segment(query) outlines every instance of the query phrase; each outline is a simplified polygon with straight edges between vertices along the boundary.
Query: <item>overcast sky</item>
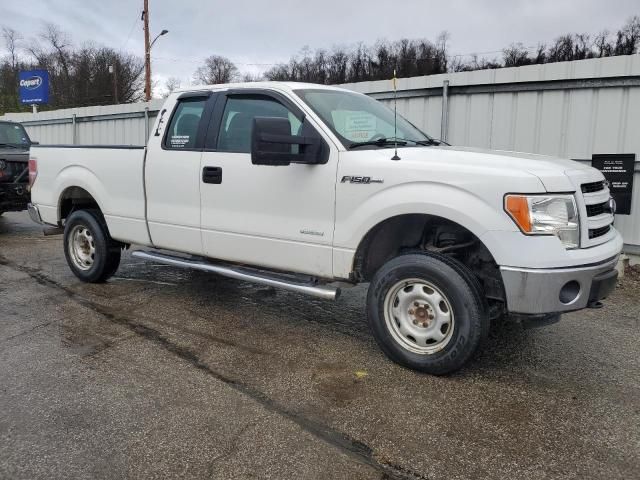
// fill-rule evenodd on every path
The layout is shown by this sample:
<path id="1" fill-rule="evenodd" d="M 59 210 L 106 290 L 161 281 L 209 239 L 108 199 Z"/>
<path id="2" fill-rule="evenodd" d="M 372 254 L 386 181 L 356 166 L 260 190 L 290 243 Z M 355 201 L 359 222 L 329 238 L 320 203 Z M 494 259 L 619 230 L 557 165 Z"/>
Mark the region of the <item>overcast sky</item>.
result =
<path id="1" fill-rule="evenodd" d="M 442 0 L 438 1 L 420 0 L 320 0 L 233 0 L 229 1 L 195 0 L 150 0 L 151 34 L 167 28 L 170 33 L 158 40 L 152 51 L 154 80 L 161 81 L 171 76 L 181 77 L 184 86 L 205 57 L 214 53 L 232 58 L 241 71 L 259 72 L 278 62 L 286 61 L 305 45 L 311 48 L 330 48 L 335 45 L 349 46 L 359 42 L 372 43 L 379 39 L 422 38 L 434 40 L 443 29 L 450 33 L 450 53 L 461 54 L 498 51 L 515 41 L 530 46 L 553 39 L 560 34 L 570 32 L 596 33 L 604 29 L 616 30 L 633 14 L 640 14 L 640 2 L 636 0 Z M 75 44 L 92 41 L 143 56 L 143 37 L 141 20 L 142 0 L 31 0 L 24 2 L 0 0 L 0 23 L 20 31 L 25 38 L 35 37 L 45 21 L 54 22 L 70 35 Z M 484 55 L 499 57 L 499 53 Z"/>

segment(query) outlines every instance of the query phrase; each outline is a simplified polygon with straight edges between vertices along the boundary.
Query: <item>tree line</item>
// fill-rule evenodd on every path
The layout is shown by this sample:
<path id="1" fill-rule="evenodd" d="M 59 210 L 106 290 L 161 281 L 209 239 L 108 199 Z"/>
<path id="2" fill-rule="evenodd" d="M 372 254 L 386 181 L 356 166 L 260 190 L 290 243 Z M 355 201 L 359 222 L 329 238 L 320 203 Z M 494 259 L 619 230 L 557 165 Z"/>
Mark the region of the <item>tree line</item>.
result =
<path id="1" fill-rule="evenodd" d="M 330 50 L 320 49 L 313 51 L 306 46 L 286 63 L 276 65 L 269 69 L 261 76 L 244 76 L 232 61 L 222 56 L 214 55 L 206 59 L 194 76 L 194 83 L 210 84 L 257 80 L 292 81 L 331 84 L 390 79 L 395 69 L 398 77 L 406 77 L 465 71 L 511 67 L 634 54 L 640 50 L 640 16 L 634 16 L 621 28 L 614 32 L 605 31 L 593 36 L 586 34 L 564 34 L 548 44 L 541 43 L 534 47 L 526 47 L 520 43 L 512 44 L 501 51 L 499 57 L 488 58 L 477 55 L 455 55 L 450 52 L 448 43 L 449 35 L 445 32 L 440 34 L 434 43 L 425 39 L 403 39 L 396 41 L 380 41 L 372 45 L 359 44 L 350 48 L 336 47 Z"/>
<path id="2" fill-rule="evenodd" d="M 519 66 L 635 54 L 640 51 L 640 16 L 633 16 L 619 29 L 613 32 L 604 31 L 596 35 L 582 34 L 567 34 L 557 37 L 553 42 L 527 47 L 520 43 L 510 45 L 493 57 L 474 55 L 459 56 L 451 53 L 448 33 L 442 33 L 433 41 L 425 39 L 403 39 L 395 41 L 379 41 L 372 45 L 359 44 L 349 47 L 335 47 L 329 50 L 304 48 L 287 62 L 275 65 L 260 75 L 243 72 L 227 57 L 211 54 L 194 72 L 190 84 L 215 84 L 243 81 L 273 80 L 334 84 L 390 79 L 395 69 L 399 78 L 444 73 Z M 3 27 L 2 32 L 6 53 L 0 60 L 0 114 L 10 111 L 25 111 L 30 107 L 18 104 L 18 73 L 23 70 L 46 69 L 50 77 L 50 104 L 41 108 L 48 109 L 135 102 L 143 99 L 143 58 L 113 48 L 89 43 L 74 47 L 69 36 L 54 24 L 46 24 L 36 38 L 25 39 L 14 29 Z M 181 79 L 171 77 L 164 84 L 165 93 L 181 87 Z"/>
<path id="3" fill-rule="evenodd" d="M 106 47 L 88 43 L 79 47 L 74 47 L 68 35 L 54 24 L 46 24 L 37 38 L 26 40 L 16 30 L 6 27 L 2 28 L 2 35 L 7 53 L 0 61 L 0 113 L 29 110 L 29 106 L 20 105 L 18 97 L 18 75 L 21 70 L 43 69 L 48 71 L 50 82 L 49 96 L 50 104 L 39 107 L 43 110 L 120 103 L 129 103 L 141 100 L 143 85 L 142 76 L 144 63 L 141 58 Z"/>

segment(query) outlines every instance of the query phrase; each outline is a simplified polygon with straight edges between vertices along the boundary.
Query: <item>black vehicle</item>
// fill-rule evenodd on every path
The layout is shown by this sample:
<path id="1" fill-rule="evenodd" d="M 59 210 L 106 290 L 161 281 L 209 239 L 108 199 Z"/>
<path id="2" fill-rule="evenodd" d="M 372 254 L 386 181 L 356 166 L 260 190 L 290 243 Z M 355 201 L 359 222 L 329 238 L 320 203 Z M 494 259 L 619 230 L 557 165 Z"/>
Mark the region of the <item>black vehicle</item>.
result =
<path id="1" fill-rule="evenodd" d="M 29 150 L 32 142 L 23 126 L 19 123 L 7 121 L 0 121 L 0 216 L 5 212 L 26 210 L 31 197 L 28 191 L 28 170 Z"/>

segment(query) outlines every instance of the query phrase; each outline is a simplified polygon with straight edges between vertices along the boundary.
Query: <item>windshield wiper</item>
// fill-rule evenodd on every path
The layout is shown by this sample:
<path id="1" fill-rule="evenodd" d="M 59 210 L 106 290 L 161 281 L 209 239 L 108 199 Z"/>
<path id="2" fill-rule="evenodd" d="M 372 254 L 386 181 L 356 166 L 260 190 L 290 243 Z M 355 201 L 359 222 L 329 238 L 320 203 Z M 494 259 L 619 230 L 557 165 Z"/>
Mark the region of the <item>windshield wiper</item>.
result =
<path id="1" fill-rule="evenodd" d="M 374 141 L 369 141 L 359 142 L 351 144 L 348 148 L 352 149 L 364 146 L 395 146 L 393 145 L 403 146 L 407 144 L 407 143 L 404 139 L 400 140 L 401 139 L 385 138 L 381 138 Z"/>
<path id="2" fill-rule="evenodd" d="M 444 142 L 430 138 L 425 140 L 420 140 L 404 139 L 404 140 L 412 142 L 418 145 L 425 146 L 438 146 L 443 144 Z"/>
<path id="3" fill-rule="evenodd" d="M 20 148 L 17 145 L 8 143 L 0 143 L 0 147 L 7 147 L 16 148 L 14 149 Z"/>

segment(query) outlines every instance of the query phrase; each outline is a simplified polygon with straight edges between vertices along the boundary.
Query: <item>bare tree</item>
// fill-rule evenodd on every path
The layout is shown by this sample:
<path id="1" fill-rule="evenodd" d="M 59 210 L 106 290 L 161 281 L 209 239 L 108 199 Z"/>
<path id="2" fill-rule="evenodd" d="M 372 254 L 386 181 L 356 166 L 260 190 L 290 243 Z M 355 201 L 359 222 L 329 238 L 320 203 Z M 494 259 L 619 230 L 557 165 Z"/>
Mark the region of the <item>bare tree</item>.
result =
<path id="1" fill-rule="evenodd" d="M 18 32 L 12 28 L 6 26 L 2 28 L 2 34 L 5 44 L 5 46 L 9 54 L 9 57 L 11 68 L 15 70 L 17 68 L 18 60 L 18 54 L 19 42 L 22 38 Z"/>
<path id="2" fill-rule="evenodd" d="M 195 83 L 204 85 L 228 83 L 235 81 L 238 77 L 238 70 L 234 63 L 226 57 L 215 55 L 210 55 L 205 61 L 204 65 L 198 68 L 194 74 L 194 79 Z"/>
<path id="3" fill-rule="evenodd" d="M 350 49 L 335 46 L 330 52 L 320 49 L 313 52 L 307 47 L 303 48 L 297 56 L 292 57 L 288 64 L 277 65 L 266 72 L 265 77 L 271 80 L 288 80 L 329 84 L 388 79 L 392 78 L 394 70 L 400 76 L 405 77 L 446 72 L 447 66 L 446 46 L 447 34 L 442 33 L 436 45 L 427 40 L 418 40 L 402 39 L 396 42 L 378 41 L 374 46 L 367 46 L 361 43 Z"/>
<path id="4" fill-rule="evenodd" d="M 17 86 L 18 70 L 43 69 L 48 71 L 50 82 L 50 103 L 41 109 L 108 104 L 117 102 L 126 103 L 139 100 L 141 96 L 141 84 L 142 60 L 136 56 L 118 52 L 113 49 L 92 44 L 86 44 L 78 48 L 73 46 L 69 36 L 53 24 L 45 26 L 38 38 L 19 43 L 20 35 L 11 29 L 3 28 L 3 34 L 9 55 L 0 64 L 0 111 L 15 111 L 24 108 L 18 103 Z"/>
<path id="5" fill-rule="evenodd" d="M 176 77 L 169 77 L 165 82 L 165 94 L 162 96 L 165 97 L 165 98 L 175 90 L 180 88 L 182 83 L 180 79 Z"/>
<path id="6" fill-rule="evenodd" d="M 622 29 L 617 32 L 614 50 L 614 55 L 628 55 L 637 53 L 640 46 L 640 16 L 633 16 Z"/>
<path id="7" fill-rule="evenodd" d="M 258 82 L 263 80 L 263 77 L 259 74 L 248 72 L 246 72 L 240 75 L 240 81 L 245 83 L 249 83 Z"/>
<path id="8" fill-rule="evenodd" d="M 593 47 L 595 50 L 595 56 L 600 57 L 598 58 L 611 56 L 613 49 L 613 45 L 611 44 L 609 31 L 605 30 L 596 35 L 593 42 Z"/>
<path id="9" fill-rule="evenodd" d="M 529 53 L 522 43 L 516 43 L 518 44 L 513 44 L 509 47 L 503 50 L 503 62 L 505 67 L 515 67 L 519 66 L 528 65 L 532 63 L 532 59 L 529 57 Z"/>

